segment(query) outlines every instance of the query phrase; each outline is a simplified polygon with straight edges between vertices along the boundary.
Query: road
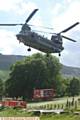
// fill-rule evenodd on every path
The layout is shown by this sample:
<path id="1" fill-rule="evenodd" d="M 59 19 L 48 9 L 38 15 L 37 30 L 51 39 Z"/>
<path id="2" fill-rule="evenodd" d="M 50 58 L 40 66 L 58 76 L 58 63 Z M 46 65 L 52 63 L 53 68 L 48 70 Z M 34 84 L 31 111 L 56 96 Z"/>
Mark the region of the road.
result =
<path id="1" fill-rule="evenodd" d="M 65 104 L 67 101 L 68 98 L 68 101 L 72 101 L 72 99 L 73 97 L 65 97 L 63 98 L 54 98 L 53 101 L 47 101 L 39 102 L 29 103 L 28 102 L 27 107 L 35 107 L 36 106 L 37 107 L 42 105 L 51 104 Z M 76 99 L 80 98 L 80 96 L 76 97 L 75 98 L 74 96 L 74 100 L 78 100 Z"/>

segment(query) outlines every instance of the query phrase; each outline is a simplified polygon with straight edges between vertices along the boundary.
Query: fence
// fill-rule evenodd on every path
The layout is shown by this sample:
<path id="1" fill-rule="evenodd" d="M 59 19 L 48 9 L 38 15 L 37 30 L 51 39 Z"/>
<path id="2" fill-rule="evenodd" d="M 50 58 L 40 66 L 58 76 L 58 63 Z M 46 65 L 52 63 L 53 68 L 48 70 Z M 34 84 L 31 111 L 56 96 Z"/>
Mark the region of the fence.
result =
<path id="1" fill-rule="evenodd" d="M 0 120 L 40 120 L 40 118 L 38 117 L 0 117 Z"/>

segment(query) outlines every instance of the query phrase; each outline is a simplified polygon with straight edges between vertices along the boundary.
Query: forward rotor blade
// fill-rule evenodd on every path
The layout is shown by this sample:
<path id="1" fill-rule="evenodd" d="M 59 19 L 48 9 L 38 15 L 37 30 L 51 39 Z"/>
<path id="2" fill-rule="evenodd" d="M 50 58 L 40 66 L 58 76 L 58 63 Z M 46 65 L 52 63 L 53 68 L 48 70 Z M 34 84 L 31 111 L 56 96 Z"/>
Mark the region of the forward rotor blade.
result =
<path id="1" fill-rule="evenodd" d="M 24 24 L 0 24 L 0 26 L 13 26 L 22 25 Z"/>
<path id="2" fill-rule="evenodd" d="M 62 35 L 62 37 L 66 39 L 71 41 L 76 42 L 76 40 L 74 40 L 68 37 Z"/>
<path id="3" fill-rule="evenodd" d="M 14 26 L 21 25 L 21 26 L 25 24 L 22 23 L 19 23 L 15 24 L 0 24 L 0 26 Z M 45 29 L 49 29 L 53 30 L 53 28 L 43 26 L 39 26 L 28 24 L 30 26 L 40 27 Z"/>
<path id="4" fill-rule="evenodd" d="M 66 29 L 60 32 L 59 34 L 62 33 L 66 32 L 74 27 L 80 23 L 78 22 L 76 22 L 76 23 L 72 25 Z"/>
<path id="5" fill-rule="evenodd" d="M 34 10 L 29 16 L 26 21 L 27 24 L 33 16 L 38 10 L 39 9 L 34 9 Z"/>

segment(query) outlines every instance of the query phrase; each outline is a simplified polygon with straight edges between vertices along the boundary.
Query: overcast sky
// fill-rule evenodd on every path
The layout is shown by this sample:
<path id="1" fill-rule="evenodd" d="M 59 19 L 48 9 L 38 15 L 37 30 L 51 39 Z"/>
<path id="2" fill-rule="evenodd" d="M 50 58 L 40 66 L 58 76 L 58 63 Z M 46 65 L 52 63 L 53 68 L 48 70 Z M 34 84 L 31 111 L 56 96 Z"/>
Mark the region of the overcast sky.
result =
<path id="1" fill-rule="evenodd" d="M 80 0 L 43 0 L 45 1 L 37 0 L 0 0 L 0 23 L 25 23 L 26 18 L 27 18 L 32 11 L 33 10 L 36 8 L 40 9 L 39 10 L 33 17 L 30 21 L 29 24 L 33 24 L 36 25 L 52 27 L 53 29 L 53 31 L 49 30 L 47 31 L 54 32 L 59 32 L 63 30 L 76 22 L 80 22 Z M 18 40 L 17 40 L 15 35 L 21 30 L 21 26 L 16 26 L 18 27 L 0 27 L 0 53 L 4 54 L 8 54 L 25 55 L 31 55 L 32 53 L 39 52 L 33 49 L 32 48 L 32 52 L 30 53 L 27 52 L 27 47 L 25 46 L 21 43 L 19 44 Z M 60 62 L 68 66 L 80 67 L 80 25 L 76 26 L 76 27 L 64 34 L 62 34 L 75 39 L 78 41 L 75 43 L 63 39 L 64 51 L 61 53 Z M 50 34 L 49 37 L 46 33 L 45 36 L 50 38 L 51 36 Z M 40 28 L 38 28 L 38 30 L 43 30 Z M 34 29 L 34 27 L 31 28 Z"/>

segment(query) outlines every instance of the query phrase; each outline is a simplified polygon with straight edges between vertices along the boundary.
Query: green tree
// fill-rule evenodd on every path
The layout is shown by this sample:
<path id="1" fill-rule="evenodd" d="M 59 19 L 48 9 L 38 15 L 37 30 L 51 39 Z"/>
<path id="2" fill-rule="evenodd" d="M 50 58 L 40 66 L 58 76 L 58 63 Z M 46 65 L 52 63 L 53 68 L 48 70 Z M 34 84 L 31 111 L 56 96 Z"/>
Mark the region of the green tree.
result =
<path id="1" fill-rule="evenodd" d="M 2 98 L 3 94 L 3 82 L 1 78 L 0 80 L 0 100 Z"/>
<path id="2" fill-rule="evenodd" d="M 59 79 L 57 82 L 57 90 L 56 88 L 57 92 L 57 96 L 59 97 L 62 97 L 66 95 L 66 90 L 67 86 L 65 82 L 65 79 L 61 76 L 60 75 L 58 79 Z"/>
<path id="3" fill-rule="evenodd" d="M 70 84 L 68 90 L 69 88 L 68 92 L 69 90 L 69 95 L 73 96 L 78 95 L 80 94 L 80 80 L 74 77 L 73 77 L 71 81 L 70 80 Z"/>
<path id="4" fill-rule="evenodd" d="M 11 67 L 11 71 L 9 79 L 6 82 L 6 93 L 8 93 L 8 95 L 13 97 L 16 96 L 14 97 L 21 96 L 25 96 L 30 99 L 31 98 L 32 98 L 33 93 L 33 89 L 35 88 L 39 89 L 37 88 L 55 88 L 56 90 L 58 83 L 59 77 L 57 76 L 60 76 L 60 72 L 61 64 L 59 62 L 58 58 L 55 57 L 50 55 L 48 58 L 46 55 L 43 55 L 39 53 L 35 54 L 34 54 L 31 56 L 26 57 L 24 61 L 18 62 Z"/>

